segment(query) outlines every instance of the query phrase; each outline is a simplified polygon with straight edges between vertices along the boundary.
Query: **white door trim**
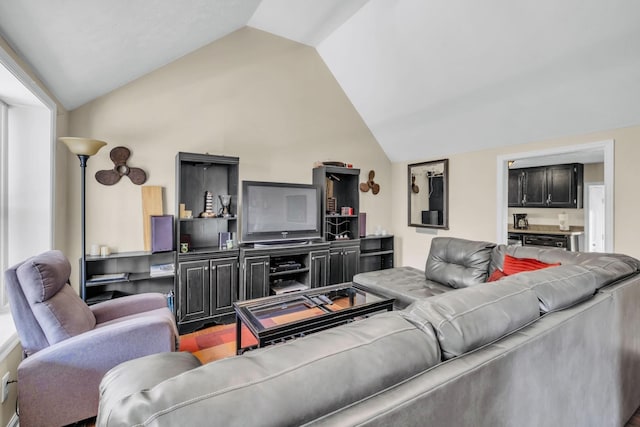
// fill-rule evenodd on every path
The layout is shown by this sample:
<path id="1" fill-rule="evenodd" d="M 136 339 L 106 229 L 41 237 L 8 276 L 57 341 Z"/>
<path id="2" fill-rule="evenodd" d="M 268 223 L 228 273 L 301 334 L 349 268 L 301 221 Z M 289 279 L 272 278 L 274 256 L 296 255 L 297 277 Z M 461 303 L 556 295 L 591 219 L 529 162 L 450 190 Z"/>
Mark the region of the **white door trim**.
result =
<path id="1" fill-rule="evenodd" d="M 496 171 L 497 183 L 497 198 L 496 241 L 500 243 L 507 243 L 508 210 L 507 206 L 508 182 L 508 161 L 537 157 L 542 157 L 586 151 L 592 152 L 596 150 L 602 150 L 604 159 L 605 210 L 605 251 L 614 252 L 614 139 L 602 141 L 549 149 L 501 155 L 497 156 L 497 167 Z"/>
<path id="2" fill-rule="evenodd" d="M 585 233 L 584 238 L 585 251 L 590 251 L 590 247 L 588 246 L 591 240 L 590 237 L 590 217 L 589 213 L 590 207 L 590 188 L 594 186 L 602 187 L 605 184 L 602 182 L 592 182 L 584 184 L 584 222 L 585 226 L 584 229 Z M 605 189 L 605 198 L 606 196 L 606 187 Z"/>

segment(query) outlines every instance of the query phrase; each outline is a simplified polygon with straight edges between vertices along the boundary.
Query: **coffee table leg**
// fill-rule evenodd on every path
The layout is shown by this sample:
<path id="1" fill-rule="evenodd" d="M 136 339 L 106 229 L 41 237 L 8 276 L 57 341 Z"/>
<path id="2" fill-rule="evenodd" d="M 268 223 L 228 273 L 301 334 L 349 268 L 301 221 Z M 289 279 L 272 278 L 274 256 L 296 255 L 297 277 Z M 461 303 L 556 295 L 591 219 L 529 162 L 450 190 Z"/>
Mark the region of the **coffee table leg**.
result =
<path id="1" fill-rule="evenodd" d="M 241 321 L 240 317 L 236 315 L 236 354 L 238 355 L 242 354 L 241 348 Z"/>

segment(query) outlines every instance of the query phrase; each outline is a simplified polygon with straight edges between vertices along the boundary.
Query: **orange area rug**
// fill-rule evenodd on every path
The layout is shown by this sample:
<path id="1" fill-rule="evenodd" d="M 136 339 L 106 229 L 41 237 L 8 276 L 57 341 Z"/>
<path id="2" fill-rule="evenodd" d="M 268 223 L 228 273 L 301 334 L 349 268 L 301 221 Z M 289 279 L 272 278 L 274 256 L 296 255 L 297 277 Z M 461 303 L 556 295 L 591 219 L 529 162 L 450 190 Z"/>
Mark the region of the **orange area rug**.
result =
<path id="1" fill-rule="evenodd" d="M 203 363 L 207 363 L 216 360 L 236 355 L 236 327 L 234 322 L 233 324 L 218 325 L 180 336 L 180 345 L 179 350 L 191 352 Z M 257 345 L 257 340 L 243 324 L 242 329 L 242 347 Z"/>
<path id="2" fill-rule="evenodd" d="M 206 363 L 236 355 L 236 323 L 231 323 L 209 327 L 198 331 L 180 336 L 180 351 L 188 351 L 195 355 L 202 363 Z M 284 324 L 307 318 L 318 316 L 326 313 L 317 307 L 309 308 L 299 305 L 289 310 L 281 310 L 277 316 L 261 318 L 261 323 L 266 327 Z M 257 338 L 242 324 L 242 344 L 243 348 L 257 345 Z M 349 300 L 344 297 L 325 307 L 334 311 L 349 307 Z"/>

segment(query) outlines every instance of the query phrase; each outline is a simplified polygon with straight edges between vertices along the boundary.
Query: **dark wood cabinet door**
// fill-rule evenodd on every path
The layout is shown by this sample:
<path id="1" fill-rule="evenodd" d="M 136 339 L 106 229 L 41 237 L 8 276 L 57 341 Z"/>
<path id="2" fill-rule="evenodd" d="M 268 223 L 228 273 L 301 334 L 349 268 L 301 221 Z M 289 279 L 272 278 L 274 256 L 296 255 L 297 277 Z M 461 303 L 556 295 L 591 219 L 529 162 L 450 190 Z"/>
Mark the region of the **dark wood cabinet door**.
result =
<path id="1" fill-rule="evenodd" d="M 330 250 L 330 263 L 329 268 L 330 272 L 329 279 L 329 284 L 336 284 L 351 281 L 354 275 L 358 273 L 359 269 L 360 247 L 358 246 L 349 246 L 347 247 L 341 247 Z"/>
<path id="2" fill-rule="evenodd" d="M 522 170 L 518 169 L 510 169 L 508 176 L 508 207 L 517 207 L 522 206 L 523 199 L 522 188 L 523 174 Z"/>
<path id="3" fill-rule="evenodd" d="M 359 246 L 352 246 L 350 247 L 345 247 L 343 250 L 343 282 L 348 282 L 352 281 L 354 275 L 358 274 L 359 270 L 360 248 Z"/>
<path id="4" fill-rule="evenodd" d="M 226 258 L 210 260 L 210 284 L 211 306 L 211 315 L 226 313 L 232 311 L 232 303 L 238 299 L 238 258 Z"/>
<path id="5" fill-rule="evenodd" d="M 326 286 L 329 284 L 329 250 L 324 250 L 322 251 L 318 251 L 310 252 L 310 258 L 311 262 L 310 267 L 311 274 L 310 283 L 311 288 Z"/>
<path id="6" fill-rule="evenodd" d="M 582 165 L 570 164 L 564 165 L 552 166 L 548 168 L 547 177 L 547 192 L 548 190 L 547 203 L 547 207 L 564 208 L 582 208 L 582 196 L 577 192 L 582 191 Z"/>
<path id="7" fill-rule="evenodd" d="M 179 264 L 179 283 L 177 307 L 178 321 L 182 322 L 204 318 L 210 316 L 209 260 L 197 261 L 183 262 Z"/>
<path id="8" fill-rule="evenodd" d="M 249 257 L 245 258 L 243 268 L 245 277 L 244 282 L 245 286 L 244 293 L 244 299 L 253 299 L 263 297 L 269 295 L 269 256 L 259 256 L 257 257 Z"/>
<path id="9" fill-rule="evenodd" d="M 541 167 L 537 168 L 528 168 L 524 170 L 523 185 L 522 189 L 523 195 L 523 202 L 522 206 L 529 207 L 547 207 L 547 202 L 546 167 Z"/>
<path id="10" fill-rule="evenodd" d="M 337 284 L 343 282 L 343 254 L 342 256 L 343 248 L 337 248 L 335 249 L 331 249 L 329 255 L 329 284 Z"/>

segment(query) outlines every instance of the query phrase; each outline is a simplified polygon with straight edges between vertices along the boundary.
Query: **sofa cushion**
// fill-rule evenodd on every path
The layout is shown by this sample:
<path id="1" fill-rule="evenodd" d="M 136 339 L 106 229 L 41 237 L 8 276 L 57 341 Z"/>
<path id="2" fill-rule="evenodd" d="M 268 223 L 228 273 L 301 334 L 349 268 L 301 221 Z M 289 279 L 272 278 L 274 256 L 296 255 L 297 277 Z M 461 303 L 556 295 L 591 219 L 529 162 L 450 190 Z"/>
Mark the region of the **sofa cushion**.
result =
<path id="1" fill-rule="evenodd" d="M 274 345 L 248 352 L 241 356 L 219 360 L 188 371 L 145 390 L 138 391 L 120 399 L 109 399 L 108 407 L 101 404 L 97 425 L 195 425 L 207 419 L 220 426 L 277 425 L 300 425 L 372 395 L 409 378 L 440 362 L 439 348 L 432 329 L 418 327 L 406 320 L 397 312 L 385 313 L 320 332 L 279 345 Z M 153 369 L 153 366 L 131 365 L 128 372 L 120 372 L 121 377 L 137 374 L 139 369 Z"/>
<path id="2" fill-rule="evenodd" d="M 455 288 L 462 288 L 486 282 L 494 243 L 446 237 L 437 237 L 432 240 L 429 255 L 427 259 L 425 273 L 426 279 L 431 280 Z"/>
<path id="3" fill-rule="evenodd" d="M 540 311 L 544 313 L 564 309 L 590 298 L 594 295 L 599 281 L 596 274 L 587 266 L 567 264 L 553 268 L 543 269 L 532 272 L 525 272 L 504 278 L 500 283 L 530 289 L 534 291 L 539 301 Z"/>
<path id="4" fill-rule="evenodd" d="M 637 263 L 636 259 L 627 256 L 615 254 L 601 254 L 601 256 L 581 264 L 591 270 L 596 276 L 597 283 L 595 288 L 600 289 L 610 284 L 638 273 L 640 267 Z"/>
<path id="5" fill-rule="evenodd" d="M 497 269 L 503 269 L 504 258 L 507 254 L 517 258 L 532 258 L 547 263 L 559 263 L 563 265 L 573 264 L 586 266 L 598 270 L 602 270 L 598 274 L 598 278 L 597 290 L 616 281 L 637 273 L 640 271 L 640 260 L 626 255 L 620 254 L 577 252 L 568 251 L 552 248 L 551 249 L 523 246 L 501 245 L 494 247 L 491 255 L 490 274 Z"/>
<path id="6" fill-rule="evenodd" d="M 506 285 L 501 282 L 495 283 L 487 283 L 438 295 L 415 303 L 405 309 L 406 315 L 429 322 L 435 330 L 444 358 L 448 359 L 462 354 L 494 341 L 509 333 L 539 318 L 538 300 L 535 293 L 530 289 Z"/>
<path id="7" fill-rule="evenodd" d="M 353 282 L 371 290 L 375 292 L 395 299 L 394 306 L 396 309 L 403 308 L 416 301 L 435 295 L 452 290 L 449 286 L 445 286 L 435 282 L 425 279 L 425 272 L 412 267 L 395 267 L 395 268 L 380 270 L 357 274 L 352 278 Z"/>
<path id="8" fill-rule="evenodd" d="M 16 273 L 21 287 L 35 317 L 46 337 L 50 345 L 71 337 L 85 332 L 94 328 L 96 323 L 95 317 L 89 308 L 68 284 L 71 267 L 65 256 L 59 251 L 48 251 L 29 259 L 17 268 Z"/>

